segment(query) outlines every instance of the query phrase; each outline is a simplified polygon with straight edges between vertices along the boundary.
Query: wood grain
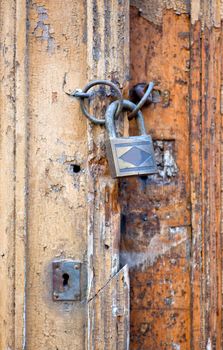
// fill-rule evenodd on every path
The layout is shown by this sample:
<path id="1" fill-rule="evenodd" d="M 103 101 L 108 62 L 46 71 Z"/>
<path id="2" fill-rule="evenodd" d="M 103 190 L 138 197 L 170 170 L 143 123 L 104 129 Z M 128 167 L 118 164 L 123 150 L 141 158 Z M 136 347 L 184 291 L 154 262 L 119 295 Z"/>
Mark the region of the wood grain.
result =
<path id="1" fill-rule="evenodd" d="M 85 10 L 84 3 L 79 1 L 65 1 L 30 1 L 27 10 L 29 23 L 27 35 L 28 43 L 28 62 L 27 67 L 28 87 L 28 120 L 27 124 L 28 134 L 28 177 L 27 228 L 28 232 L 27 249 L 27 290 L 26 303 L 27 325 L 26 339 L 27 349 L 84 349 L 86 303 L 85 296 L 86 282 L 82 289 L 82 302 L 53 302 L 52 297 L 52 268 L 51 264 L 54 259 L 69 258 L 80 261 L 85 272 L 84 264 L 86 260 L 87 240 L 86 222 L 87 216 L 86 187 L 86 160 L 87 150 L 86 121 L 80 112 L 78 102 L 65 94 L 65 82 L 67 90 L 83 86 L 86 75 L 86 45 L 84 37 L 85 29 Z M 80 166 L 80 171 L 74 172 L 74 165 Z M 86 280 L 86 272 L 82 279 Z"/>
<path id="2" fill-rule="evenodd" d="M 208 348 L 217 349 L 222 348 L 222 298 L 221 291 L 222 267 L 221 228 L 220 223 L 222 214 L 221 209 L 221 161 L 220 157 L 221 137 L 220 98 L 221 76 L 221 49 L 220 8 L 220 3 L 214 0 L 211 5 L 208 1 L 200 1 L 200 11 L 196 16 L 196 22 L 192 16 L 191 37 L 192 66 L 191 75 L 191 140 L 192 206 L 192 235 L 194 239 L 192 247 L 193 251 L 192 272 L 193 309 L 192 314 L 193 323 L 192 330 L 192 346 L 196 349 L 204 349 Z"/>
<path id="3" fill-rule="evenodd" d="M 113 304 L 119 303 L 121 308 L 128 304 L 129 294 L 121 290 L 124 286 L 120 285 L 119 297 L 115 293 L 113 283 L 119 276 L 120 209 L 118 201 L 118 180 L 112 180 L 109 172 L 105 150 L 105 129 L 88 123 L 88 244 L 88 301 L 88 330 L 87 349 L 128 349 L 128 322 L 124 328 L 120 326 L 119 320 L 113 313 Z M 88 0 L 87 5 L 87 20 L 88 76 L 89 81 L 95 78 L 100 79 L 109 79 L 118 84 L 121 89 L 126 89 L 129 70 L 129 4 L 128 0 L 118 2 L 114 1 Z M 108 101 L 107 97 L 102 103 L 98 100 L 90 106 L 92 113 L 98 115 Z M 125 316 L 126 322 L 129 317 L 128 311 Z M 112 322 L 111 328 L 106 322 Z M 129 268 L 125 267 L 126 275 Z M 115 301 L 116 296 L 119 300 Z M 100 291 L 100 297 L 97 296 Z"/>
<path id="4" fill-rule="evenodd" d="M 98 321 L 102 312 L 111 312 L 107 322 L 112 319 L 112 329 L 101 338 L 100 349 L 110 336 L 109 347 L 128 348 L 128 308 L 129 294 L 127 267 L 119 273 L 119 248 L 120 220 L 117 182 L 110 179 L 104 151 L 105 132 L 88 124 L 80 111 L 78 102 L 64 94 L 81 86 L 94 77 L 107 78 L 123 87 L 127 84 L 129 59 L 128 25 L 128 1 L 119 2 L 115 1 L 68 1 L 64 3 L 51 1 L 11 1 L 1 1 L 1 35 L 2 39 L 1 68 L 3 87 L 1 93 L 1 179 L 4 184 L 1 188 L 1 222 L 2 234 L 0 275 L 1 281 L 0 298 L 1 302 L 0 347 L 6 349 L 36 349 L 67 348 L 84 349 L 86 333 L 95 337 L 97 331 L 88 324 L 86 316 L 87 301 Z M 82 303 L 52 302 L 52 288 L 51 263 L 54 258 L 72 258 L 82 262 Z M 124 314 L 115 314 L 109 302 L 124 310 Z M 97 298 L 106 300 L 106 306 L 94 306 Z M 89 292 L 87 296 L 87 267 L 88 263 Z"/>
<path id="5" fill-rule="evenodd" d="M 15 35 L 15 5 L 14 1 L 0 1 L 0 27 L 1 39 L 0 70 L 1 74 L 0 97 L 0 192 L 0 214 L 1 232 L 0 255 L 0 342 L 0 349 L 15 349 L 14 323 L 15 317 L 14 318 L 15 307 L 14 309 L 15 265 L 15 195 L 15 188 L 14 184 L 15 178 L 15 89 L 15 62 L 14 57 Z"/>
<path id="6" fill-rule="evenodd" d="M 221 141 L 220 97 L 222 72 L 220 10 L 220 1 L 191 1 L 191 24 L 186 16 L 181 14 L 175 15 L 173 10 L 162 12 L 162 20 L 158 23 L 152 20 L 146 22 L 138 7 L 132 9 L 131 15 L 132 31 L 131 48 L 132 84 L 155 79 L 158 83 L 157 89 L 170 91 L 170 105 L 166 108 L 152 105 L 144 110 L 148 130 L 156 140 L 167 140 L 159 147 L 155 146 L 159 162 L 162 157 L 162 150 L 172 140 L 175 147 L 173 152 L 178 170 L 176 177 L 169 180 L 157 177 L 123 181 L 121 196 L 123 215 L 123 228 L 122 251 L 123 263 L 133 261 L 130 276 L 132 313 L 131 318 L 132 349 L 170 349 L 174 348 L 187 349 L 222 349 L 222 281 L 221 192 L 221 161 L 220 157 Z M 186 245 L 168 248 L 174 241 L 173 236 L 168 244 L 168 226 L 182 228 L 182 224 L 193 229 L 185 235 Z M 180 212 L 180 207 L 184 202 L 186 207 Z M 184 192 L 179 189 L 184 186 Z M 171 266 L 171 260 L 176 264 Z"/>
<path id="7" fill-rule="evenodd" d="M 89 305 L 89 322 L 94 322 L 93 324 L 89 324 L 89 330 L 91 330 L 87 343 L 87 349 L 114 349 L 125 350 L 129 349 L 129 276 L 128 267 L 126 266 L 115 274 L 93 298 L 88 301 Z"/>
<path id="8" fill-rule="evenodd" d="M 131 28 L 131 85 L 141 82 L 157 81 L 157 88 L 160 92 L 169 91 L 170 95 L 169 105 L 165 107 L 162 103 L 149 105 L 143 109 L 144 116 L 148 133 L 156 140 L 155 151 L 159 165 L 159 175 L 123 179 L 120 184 L 120 201 L 122 205 L 122 221 L 121 262 L 130 264 L 131 312 L 131 349 L 190 349 L 190 305 L 191 301 L 190 282 L 190 247 L 191 241 L 190 218 L 190 184 L 189 161 L 189 129 L 188 106 L 189 76 L 189 61 L 190 57 L 189 44 L 189 18 L 187 14 L 178 15 L 172 10 L 164 11 L 161 25 L 154 24 L 138 14 L 138 8 L 132 7 L 130 20 Z M 131 133 L 136 125 L 132 124 Z"/>
<path id="9" fill-rule="evenodd" d="M 222 0 L 192 0 L 189 13 L 188 1 L 132 1 L 129 38 L 129 0 L 118 1 L 96 0 L 56 2 L 52 0 L 35 1 L 1 0 L 0 7 L 1 56 L 0 127 L 0 205 L 1 233 L 0 258 L 0 348 L 4 350 L 86 349 L 189 350 L 222 350 L 222 123 L 220 114 L 222 77 Z M 86 121 L 79 109 L 79 104 L 64 93 L 84 86 L 86 82 L 95 78 L 109 79 L 118 84 L 126 98 L 129 78 L 131 86 L 139 82 L 155 80 L 161 103 L 150 105 L 143 110 L 148 132 L 152 134 L 160 175 L 124 179 L 118 182 L 110 177 L 105 150 L 105 130 Z M 51 263 L 56 258 L 72 258 L 82 262 L 82 302 L 52 302 Z M 98 115 L 105 112 L 107 97 L 90 103 L 89 109 Z M 129 287 L 131 291 L 131 341 L 129 345 Z M 161 102 L 166 92 L 171 94 L 167 105 Z M 129 133 L 135 132 L 136 126 L 132 120 Z M 130 267 L 130 288 L 127 268 Z M 128 57 L 131 48 L 131 63 Z"/>

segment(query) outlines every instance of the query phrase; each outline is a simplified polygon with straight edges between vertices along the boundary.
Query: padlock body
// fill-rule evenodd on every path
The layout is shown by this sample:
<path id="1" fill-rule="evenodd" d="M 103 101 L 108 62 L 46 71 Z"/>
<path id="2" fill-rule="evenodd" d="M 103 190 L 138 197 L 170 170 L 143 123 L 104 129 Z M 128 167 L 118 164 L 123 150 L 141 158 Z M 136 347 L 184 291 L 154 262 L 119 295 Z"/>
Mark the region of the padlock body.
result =
<path id="1" fill-rule="evenodd" d="M 147 135 L 143 135 L 139 136 L 125 137 L 116 138 L 112 138 L 108 139 L 106 143 L 107 155 L 111 174 L 113 178 L 120 177 L 136 175 L 147 175 L 157 173 L 157 168 L 154 153 L 153 145 L 151 136 Z"/>

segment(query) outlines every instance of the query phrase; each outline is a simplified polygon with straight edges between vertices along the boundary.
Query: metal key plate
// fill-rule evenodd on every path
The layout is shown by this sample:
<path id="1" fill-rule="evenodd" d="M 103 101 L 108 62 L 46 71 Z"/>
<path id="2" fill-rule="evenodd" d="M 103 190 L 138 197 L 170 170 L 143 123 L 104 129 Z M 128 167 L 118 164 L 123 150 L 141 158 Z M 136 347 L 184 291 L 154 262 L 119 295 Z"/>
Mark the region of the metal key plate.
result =
<path id="1" fill-rule="evenodd" d="M 81 299 L 81 288 L 80 284 L 81 274 L 81 263 L 73 260 L 67 259 L 68 260 L 62 259 L 64 260 L 59 260 L 53 261 L 52 265 L 53 279 L 53 300 L 58 301 L 75 301 Z"/>
<path id="2" fill-rule="evenodd" d="M 152 174 L 157 172 L 157 168 L 155 160 L 154 151 L 151 137 L 148 135 L 143 136 L 123 138 L 110 138 L 107 144 L 107 151 L 109 163 L 113 177 L 118 177 L 135 175 Z"/>

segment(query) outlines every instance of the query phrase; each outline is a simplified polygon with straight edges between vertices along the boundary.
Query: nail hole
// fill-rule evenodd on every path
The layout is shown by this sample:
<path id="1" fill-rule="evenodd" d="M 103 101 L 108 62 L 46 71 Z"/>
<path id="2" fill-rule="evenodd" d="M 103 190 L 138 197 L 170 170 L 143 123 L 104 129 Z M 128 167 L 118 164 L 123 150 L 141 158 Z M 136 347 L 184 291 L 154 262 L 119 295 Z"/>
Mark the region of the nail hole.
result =
<path id="1" fill-rule="evenodd" d="M 73 173 L 77 173 L 80 172 L 81 168 L 80 165 L 76 164 L 71 164 L 70 166 Z"/>
<path id="2" fill-rule="evenodd" d="M 62 277 L 63 277 L 63 285 L 64 287 L 68 286 L 69 276 L 67 273 L 64 273 Z"/>

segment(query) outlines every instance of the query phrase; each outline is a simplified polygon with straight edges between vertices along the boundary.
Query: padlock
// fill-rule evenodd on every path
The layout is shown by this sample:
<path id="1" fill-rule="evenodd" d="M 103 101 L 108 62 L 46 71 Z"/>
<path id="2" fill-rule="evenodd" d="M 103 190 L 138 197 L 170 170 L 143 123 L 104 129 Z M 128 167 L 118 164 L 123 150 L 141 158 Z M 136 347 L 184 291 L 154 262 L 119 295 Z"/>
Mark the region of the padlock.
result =
<path id="1" fill-rule="evenodd" d="M 113 178 L 136 175 L 147 175 L 157 173 L 157 168 L 154 153 L 153 145 L 151 136 L 146 134 L 144 119 L 141 111 L 138 112 L 136 117 L 138 126 L 140 132 L 140 136 L 117 137 L 115 129 L 115 115 L 118 103 L 116 100 L 107 107 L 105 118 L 106 126 L 108 133 L 108 138 L 106 141 L 106 148 L 109 165 L 112 177 Z M 123 100 L 123 108 L 129 110 L 135 109 L 136 105 L 128 100 Z"/>

